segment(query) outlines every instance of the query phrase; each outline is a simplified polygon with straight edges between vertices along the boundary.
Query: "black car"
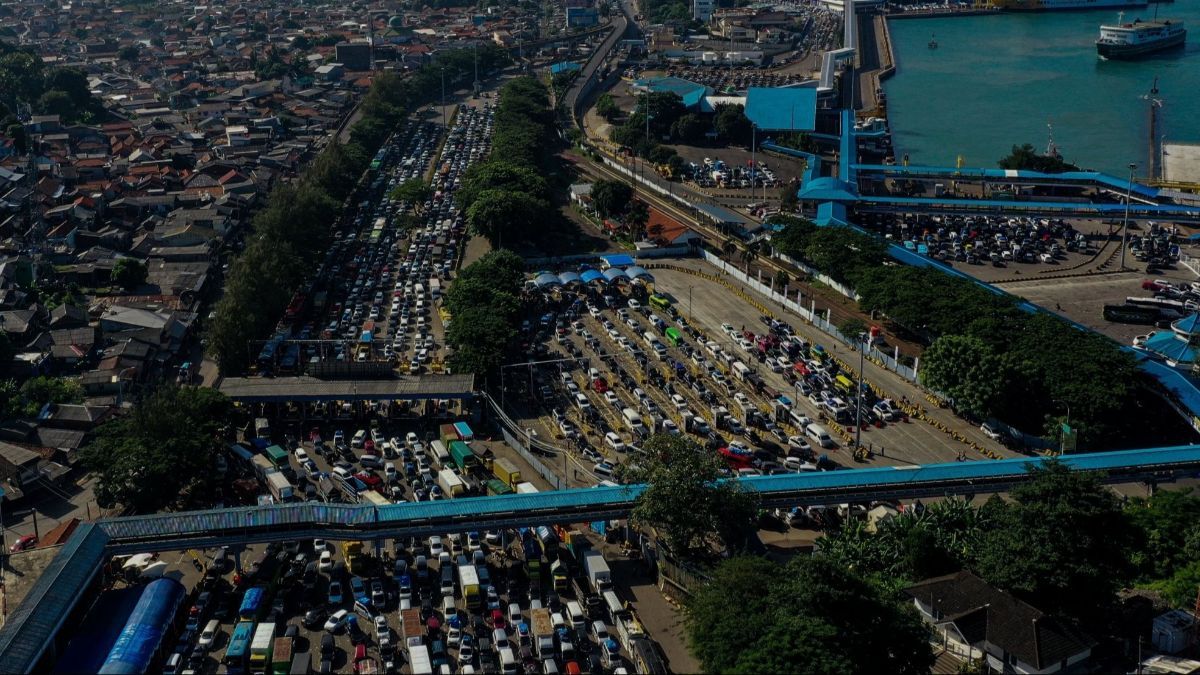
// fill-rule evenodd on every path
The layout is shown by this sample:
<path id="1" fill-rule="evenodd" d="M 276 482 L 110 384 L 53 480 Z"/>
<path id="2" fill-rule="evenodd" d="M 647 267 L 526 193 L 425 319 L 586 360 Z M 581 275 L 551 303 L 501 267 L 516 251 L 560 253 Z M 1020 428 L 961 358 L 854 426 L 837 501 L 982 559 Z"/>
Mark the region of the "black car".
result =
<path id="1" fill-rule="evenodd" d="M 313 629 L 322 626 L 327 616 L 326 610 L 319 608 L 315 608 L 307 611 L 301 621 L 306 628 Z"/>

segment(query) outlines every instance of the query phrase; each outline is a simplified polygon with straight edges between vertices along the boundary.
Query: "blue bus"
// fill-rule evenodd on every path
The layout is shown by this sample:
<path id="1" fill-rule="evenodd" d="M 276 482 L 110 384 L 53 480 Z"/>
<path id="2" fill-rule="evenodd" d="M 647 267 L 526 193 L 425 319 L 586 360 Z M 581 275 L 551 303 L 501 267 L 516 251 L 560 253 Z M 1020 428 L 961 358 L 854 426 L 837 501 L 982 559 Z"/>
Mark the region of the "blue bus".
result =
<path id="1" fill-rule="evenodd" d="M 235 627 L 232 633 L 222 662 L 228 667 L 230 672 L 239 672 L 244 670 L 255 626 L 253 621 L 241 621 Z"/>
<path id="2" fill-rule="evenodd" d="M 239 609 L 239 618 L 244 621 L 252 621 L 256 619 L 265 597 L 266 588 L 262 586 L 254 586 L 246 591 Z"/>

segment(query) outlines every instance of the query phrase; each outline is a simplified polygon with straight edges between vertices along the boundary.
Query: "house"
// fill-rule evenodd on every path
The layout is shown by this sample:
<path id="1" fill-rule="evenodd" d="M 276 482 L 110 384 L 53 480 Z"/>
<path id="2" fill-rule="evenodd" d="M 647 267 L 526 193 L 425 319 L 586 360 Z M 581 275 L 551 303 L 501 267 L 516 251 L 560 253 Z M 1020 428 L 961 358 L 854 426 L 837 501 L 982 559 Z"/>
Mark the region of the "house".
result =
<path id="1" fill-rule="evenodd" d="M 702 236 L 684 224 L 656 208 L 650 207 L 646 229 L 647 239 L 654 241 L 659 247 L 694 246 L 699 246 L 702 241 Z"/>
<path id="2" fill-rule="evenodd" d="M 1195 644 L 1195 636 L 1196 617 L 1190 612 L 1180 609 L 1173 609 L 1154 618 L 1152 626 L 1152 641 L 1154 646 L 1158 651 L 1168 654 L 1178 654 Z"/>
<path id="3" fill-rule="evenodd" d="M 908 587 L 904 590 L 947 651 L 970 664 L 984 658 L 991 670 L 1007 673 L 1064 673 L 1085 671 L 1095 641 L 1089 636 L 1003 591 L 994 588 L 968 570 L 924 580 Z"/>
<path id="4" fill-rule="evenodd" d="M 3 501 L 16 501 L 33 489 L 42 476 L 42 469 L 47 463 L 44 457 L 39 453 L 24 447 L 5 442 L 0 442 L 0 482 L 4 490 Z"/>

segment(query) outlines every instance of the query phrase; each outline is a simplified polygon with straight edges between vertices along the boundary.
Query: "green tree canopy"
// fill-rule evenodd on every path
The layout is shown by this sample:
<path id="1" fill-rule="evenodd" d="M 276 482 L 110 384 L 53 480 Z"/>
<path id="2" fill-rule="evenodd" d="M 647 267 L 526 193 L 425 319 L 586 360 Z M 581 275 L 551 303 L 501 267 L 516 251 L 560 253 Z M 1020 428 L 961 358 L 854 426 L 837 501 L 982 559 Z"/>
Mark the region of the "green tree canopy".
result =
<path id="1" fill-rule="evenodd" d="M 1115 494 L 1104 486 L 1095 474 L 1071 471 L 1062 463 L 1054 462 L 1030 469 L 1035 479 L 1012 490 L 1009 503 L 995 498 L 988 506 L 993 524 L 984 534 L 974 566 L 976 572 L 991 584 L 1014 593 L 1044 611 L 1070 618 L 1089 628 L 1101 627 L 1115 604 L 1117 590 L 1133 577 L 1133 566 L 1129 556 L 1136 543 L 1136 531 Z"/>
<path id="2" fill-rule="evenodd" d="M 506 238 L 511 242 L 528 240 L 540 234 L 550 208 L 548 203 L 527 193 L 501 190 L 483 190 L 466 213 L 468 226 L 474 234 L 487 238 L 493 247 L 499 247 Z"/>
<path id="3" fill-rule="evenodd" d="M 685 144 L 695 144 L 703 139 L 709 127 L 708 123 L 698 115 L 691 112 L 683 115 L 672 124 L 671 131 L 671 136 L 678 141 Z"/>
<path id="4" fill-rule="evenodd" d="M 721 482 L 723 465 L 716 454 L 708 451 L 689 439 L 674 435 L 658 434 L 649 438 L 643 445 L 644 460 L 639 460 L 637 467 L 628 469 L 623 478 L 636 482 L 648 483 L 645 490 L 636 500 L 632 518 L 636 523 L 655 527 L 674 553 L 682 558 L 705 558 L 711 555 L 714 535 L 730 546 L 741 546 L 752 531 L 757 507 L 756 495 L 742 490 L 735 482 Z"/>
<path id="5" fill-rule="evenodd" d="M 413 178 L 402 183 L 392 190 L 389 196 L 392 199 L 402 201 L 417 206 L 419 209 L 429 197 L 431 190 L 429 185 L 419 178 Z"/>
<path id="6" fill-rule="evenodd" d="M 132 290 L 146 282 L 148 271 L 146 264 L 134 258 L 121 258 L 116 261 L 112 270 L 111 276 L 114 283 L 127 290 Z"/>
<path id="7" fill-rule="evenodd" d="M 621 111 L 610 93 L 605 92 L 597 99 L 596 106 L 596 112 L 610 122 L 621 114 Z"/>
<path id="8" fill-rule="evenodd" d="M 726 143 L 748 145 L 752 139 L 752 126 L 750 120 L 746 117 L 743 106 L 734 104 L 719 104 L 716 108 L 715 127 L 720 139 Z"/>
<path id="9" fill-rule="evenodd" d="M 632 199 L 633 191 L 629 184 L 621 181 L 609 180 L 598 180 L 593 184 L 591 195 L 592 201 L 599 215 L 603 218 L 618 216 L 624 211 Z"/>
<path id="10" fill-rule="evenodd" d="M 127 506 L 140 513 L 152 513 L 171 506 L 209 502 L 212 494 L 206 490 L 191 492 L 195 487 L 213 483 L 216 454 L 222 446 L 220 431 L 233 413 L 232 404 L 219 392 L 206 388 L 162 386 L 135 407 L 130 414 L 107 423 L 99 428 L 93 441 L 81 451 L 81 462 L 97 475 L 96 498 L 101 507 Z"/>
<path id="11" fill-rule="evenodd" d="M 722 562 L 714 571 L 710 582 L 693 592 L 686 604 L 686 633 L 689 646 L 706 672 L 735 673 L 888 673 L 912 675 L 928 673 L 934 660 L 925 626 L 912 607 L 886 595 L 854 572 L 827 558 L 798 556 L 782 566 L 757 558 L 736 557 Z"/>
<path id="12" fill-rule="evenodd" d="M 18 399 L 20 407 L 16 412 L 21 416 L 29 418 L 36 417 L 45 404 L 70 404 L 81 403 L 84 397 L 83 387 L 75 380 L 67 378 L 46 376 L 37 376 L 26 381 L 20 386 Z"/>
<path id="13" fill-rule="evenodd" d="M 462 186 L 456 192 L 456 200 L 464 210 L 469 208 L 484 190 L 496 190 L 522 192 L 536 198 L 545 198 L 549 192 L 545 179 L 533 168 L 511 162 L 493 153 L 493 158 L 486 162 L 473 165 L 465 172 Z"/>

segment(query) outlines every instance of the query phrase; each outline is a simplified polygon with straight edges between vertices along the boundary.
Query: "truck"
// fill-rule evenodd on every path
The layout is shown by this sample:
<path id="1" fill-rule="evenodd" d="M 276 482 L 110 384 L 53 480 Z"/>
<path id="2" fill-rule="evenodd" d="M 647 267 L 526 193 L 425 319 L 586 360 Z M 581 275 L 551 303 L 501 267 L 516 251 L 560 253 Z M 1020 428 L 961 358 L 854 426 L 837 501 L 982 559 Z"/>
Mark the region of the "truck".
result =
<path id="1" fill-rule="evenodd" d="M 428 647 L 424 643 L 423 638 L 419 637 L 407 638 L 406 647 L 410 668 L 410 672 L 414 675 L 430 675 L 434 672 Z"/>
<path id="2" fill-rule="evenodd" d="M 521 474 L 513 462 L 505 458 L 498 458 L 493 461 L 492 471 L 495 477 L 511 487 L 515 488 L 515 486 L 522 482 Z"/>
<path id="3" fill-rule="evenodd" d="M 356 541 L 346 541 L 342 543 L 342 553 L 347 567 L 353 575 L 362 572 L 363 560 L 363 546 L 362 542 Z"/>
<path id="4" fill-rule="evenodd" d="M 551 658 L 554 653 L 554 631 L 549 608 L 537 608 L 530 611 L 533 641 L 536 652 L 541 658 Z"/>
<path id="5" fill-rule="evenodd" d="M 639 413 L 631 408 L 624 408 L 622 411 L 622 416 L 627 427 L 635 434 L 641 437 L 645 432 L 646 428 Z"/>
<path id="6" fill-rule="evenodd" d="M 465 441 L 455 440 L 449 443 L 448 447 L 450 455 L 456 465 L 464 474 L 469 472 L 477 467 L 479 463 L 478 457 L 473 452 L 470 447 Z"/>
<path id="7" fill-rule="evenodd" d="M 291 667 L 293 652 L 293 638 L 289 637 L 277 637 L 274 641 L 271 660 L 272 670 L 275 675 L 288 675 Z"/>
<path id="8" fill-rule="evenodd" d="M 481 606 L 482 596 L 479 577 L 476 567 L 472 564 L 467 563 L 458 565 L 458 577 L 464 603 L 470 608 L 477 609 Z"/>
<path id="9" fill-rule="evenodd" d="M 465 485 L 460 477 L 449 468 L 445 468 L 438 471 L 437 477 L 439 485 L 447 497 L 455 498 L 464 496 L 465 492 Z"/>
<path id="10" fill-rule="evenodd" d="M 401 621 L 404 637 L 411 642 L 412 639 L 422 640 L 424 635 L 424 630 L 419 607 L 401 610 Z"/>
<path id="11" fill-rule="evenodd" d="M 514 487 L 517 494 L 532 494 L 538 492 L 537 488 L 532 483 L 526 482 L 519 482 Z"/>
<path id="12" fill-rule="evenodd" d="M 268 488 L 277 503 L 281 503 L 293 499 L 295 495 L 293 486 L 287 478 L 281 473 L 276 471 L 266 475 Z"/>
<path id="13" fill-rule="evenodd" d="M 550 568 L 553 586 L 555 592 L 561 594 L 566 592 L 570 589 L 568 565 L 560 558 L 552 563 Z"/>
<path id="14" fill-rule="evenodd" d="M 271 429 L 270 424 L 267 418 L 256 418 L 254 422 L 255 436 L 260 439 L 269 440 L 271 435 Z"/>
<path id="15" fill-rule="evenodd" d="M 606 590 L 611 589 L 612 583 L 611 571 L 601 552 L 594 550 L 583 551 L 582 564 L 592 589 L 598 594 L 602 594 Z"/>
<path id="16" fill-rule="evenodd" d="M 450 457 L 445 442 L 438 440 L 432 440 L 428 446 L 429 450 L 427 454 L 434 460 L 439 468 L 447 468 L 446 463 L 439 459 L 443 457 Z"/>
<path id="17" fill-rule="evenodd" d="M 535 537 L 529 536 L 521 540 L 521 545 L 530 587 L 535 589 L 540 588 L 541 578 L 541 550 Z"/>
<path id="18" fill-rule="evenodd" d="M 275 623 L 262 623 L 256 627 L 250 648 L 249 667 L 252 672 L 265 672 L 270 661 L 273 644 L 275 637 Z"/>
<path id="19" fill-rule="evenodd" d="M 265 481 L 267 476 L 272 473 L 278 472 L 278 470 L 267 456 L 261 454 L 257 454 L 252 457 L 251 462 L 253 469 L 258 478 Z"/>

